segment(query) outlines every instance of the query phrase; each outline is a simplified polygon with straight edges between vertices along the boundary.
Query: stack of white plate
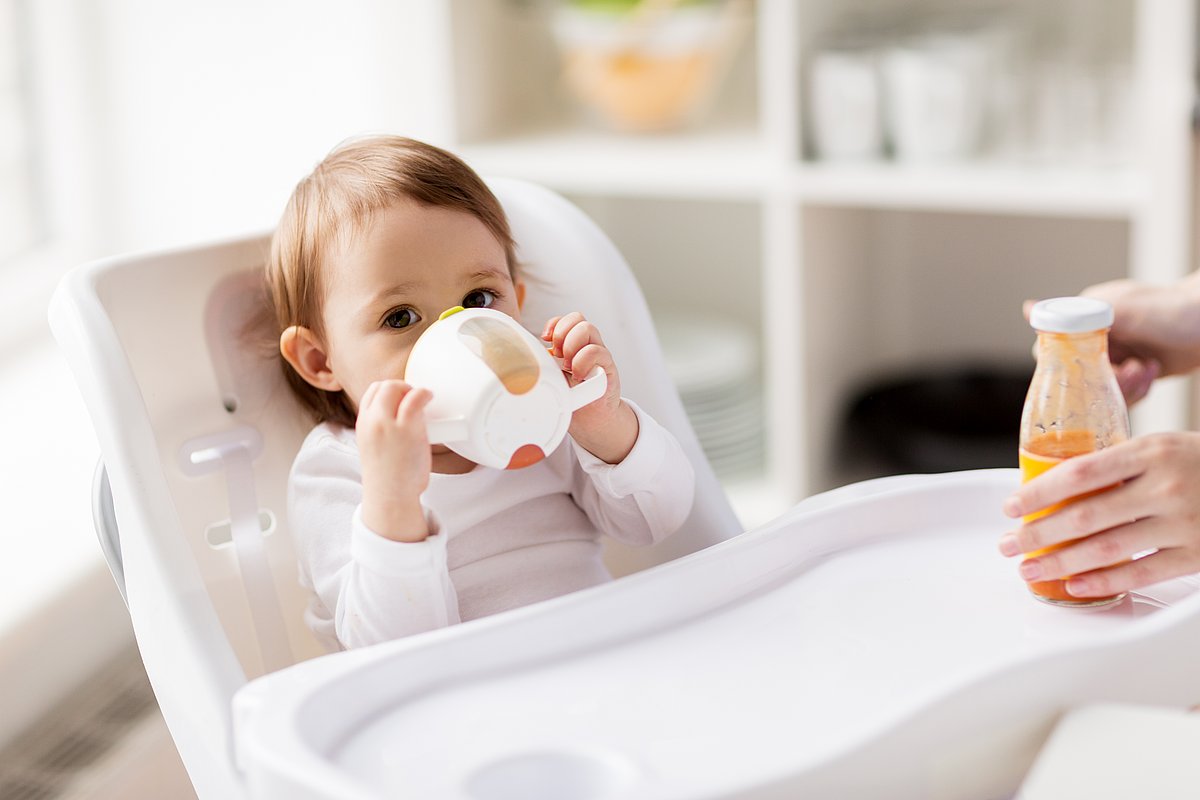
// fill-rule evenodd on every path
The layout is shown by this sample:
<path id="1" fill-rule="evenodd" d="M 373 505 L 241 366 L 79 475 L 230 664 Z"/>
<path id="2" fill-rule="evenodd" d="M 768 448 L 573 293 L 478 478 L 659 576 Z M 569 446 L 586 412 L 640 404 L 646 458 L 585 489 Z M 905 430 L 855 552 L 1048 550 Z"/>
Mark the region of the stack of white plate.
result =
<path id="1" fill-rule="evenodd" d="M 657 313 L 655 323 L 670 373 L 703 450 L 717 475 L 722 478 L 735 477 L 761 469 L 763 458 L 763 407 L 757 342 L 753 331 L 728 321 L 715 321 L 705 314 Z"/>

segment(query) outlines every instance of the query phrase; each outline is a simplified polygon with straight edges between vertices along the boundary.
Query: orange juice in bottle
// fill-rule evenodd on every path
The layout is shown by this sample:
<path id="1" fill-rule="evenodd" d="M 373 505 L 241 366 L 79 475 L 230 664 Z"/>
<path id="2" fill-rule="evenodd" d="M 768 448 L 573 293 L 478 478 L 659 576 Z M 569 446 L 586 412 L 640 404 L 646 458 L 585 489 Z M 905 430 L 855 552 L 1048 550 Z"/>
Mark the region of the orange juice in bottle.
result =
<path id="1" fill-rule="evenodd" d="M 1041 301 L 1034 306 L 1029 321 L 1038 334 L 1038 358 L 1021 419 L 1019 458 L 1023 483 L 1029 481 L 1068 458 L 1093 452 L 1127 440 L 1130 433 L 1127 410 L 1108 356 L 1107 333 L 1114 319 L 1111 305 L 1091 298 L 1069 297 Z M 1039 599 L 1052 604 L 1068 606 L 1099 606 L 1119 601 L 1123 595 L 1089 598 L 1077 597 L 1066 592 L 1066 578 L 1029 582 L 1030 591 Z M 1068 503 L 1099 492 L 1092 492 L 1025 516 L 1026 523 L 1053 513 Z M 1066 546 L 1068 542 L 1028 554 L 1029 559 Z"/>

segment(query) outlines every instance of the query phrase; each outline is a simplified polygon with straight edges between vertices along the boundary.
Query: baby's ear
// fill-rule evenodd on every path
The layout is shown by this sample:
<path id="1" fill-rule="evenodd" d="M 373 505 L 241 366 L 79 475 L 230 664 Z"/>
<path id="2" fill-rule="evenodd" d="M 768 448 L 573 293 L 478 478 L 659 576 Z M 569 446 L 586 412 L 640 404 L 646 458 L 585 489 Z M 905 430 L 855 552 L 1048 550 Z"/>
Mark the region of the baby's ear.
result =
<path id="1" fill-rule="evenodd" d="M 522 281 L 519 280 L 515 282 L 515 289 L 518 306 L 518 310 L 523 310 L 523 306 L 526 298 L 526 284 Z"/>
<path id="2" fill-rule="evenodd" d="M 306 382 L 317 388 L 327 391 L 340 391 L 343 387 L 330 369 L 328 357 L 323 344 L 312 330 L 300 326 L 290 326 L 280 336 L 280 351 L 283 357 Z"/>

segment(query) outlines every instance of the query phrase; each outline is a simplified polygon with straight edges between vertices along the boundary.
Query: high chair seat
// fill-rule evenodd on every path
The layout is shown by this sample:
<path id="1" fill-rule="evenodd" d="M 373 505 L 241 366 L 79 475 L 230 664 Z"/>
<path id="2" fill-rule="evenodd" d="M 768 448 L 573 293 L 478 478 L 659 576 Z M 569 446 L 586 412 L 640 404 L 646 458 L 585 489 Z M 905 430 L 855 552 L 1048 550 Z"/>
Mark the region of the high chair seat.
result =
<path id="1" fill-rule="evenodd" d="M 97 433 L 104 470 L 97 474 L 95 508 L 105 554 L 126 597 L 138 645 L 168 727 L 201 799 L 245 797 L 245 782 L 232 760 L 230 701 L 247 679 L 324 653 L 302 620 L 306 597 L 300 588 L 285 515 L 286 478 L 294 455 L 311 424 L 289 392 L 277 362 L 275 336 L 258 324 L 265 301 L 260 280 L 270 237 L 263 235 L 203 246 L 114 258 L 79 267 L 65 277 L 51 302 L 50 324 L 78 383 Z M 528 292 L 523 319 L 533 329 L 555 314 L 578 309 L 598 325 L 619 366 L 624 392 L 677 436 L 696 471 L 696 504 L 681 530 L 660 545 L 642 550 L 610 546 L 605 557 L 615 575 L 627 574 L 704 548 L 738 534 L 740 527 L 701 450 L 666 370 L 647 306 L 628 267 L 607 237 L 578 208 L 546 189 L 518 180 L 489 180 L 510 219 Z"/>

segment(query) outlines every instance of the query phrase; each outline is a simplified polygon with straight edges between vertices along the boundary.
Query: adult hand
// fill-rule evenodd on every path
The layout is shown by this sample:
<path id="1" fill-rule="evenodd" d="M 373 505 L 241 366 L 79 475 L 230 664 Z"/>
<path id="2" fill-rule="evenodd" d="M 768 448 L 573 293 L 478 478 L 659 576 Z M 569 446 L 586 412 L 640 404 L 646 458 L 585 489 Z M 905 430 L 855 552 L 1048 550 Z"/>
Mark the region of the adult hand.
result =
<path id="1" fill-rule="evenodd" d="M 1109 337 L 1111 357 L 1128 404 L 1133 404 L 1147 393 L 1153 380 L 1161 375 L 1185 374 L 1200 367 L 1200 272 L 1172 287 L 1153 286 L 1129 280 L 1119 280 L 1098 284 L 1085 289 L 1082 294 L 1107 301 L 1113 306 L 1115 318 Z"/>
<path id="2" fill-rule="evenodd" d="M 1020 517 L 1091 492 L 1100 492 L 1073 502 L 1053 513 L 1026 524 L 1000 538 L 999 549 L 1005 556 L 1014 556 L 1069 542 L 1073 544 L 1022 562 L 1021 574 L 1028 582 L 1072 577 L 1066 583 L 1067 592 L 1078 597 L 1104 597 L 1200 570 L 1200 433 L 1160 433 L 1136 438 L 1110 448 L 1067 460 L 1021 487 L 1005 502 L 1004 511 L 1009 517 Z M 1150 550 L 1156 551 L 1133 561 L 1131 556 Z"/>

